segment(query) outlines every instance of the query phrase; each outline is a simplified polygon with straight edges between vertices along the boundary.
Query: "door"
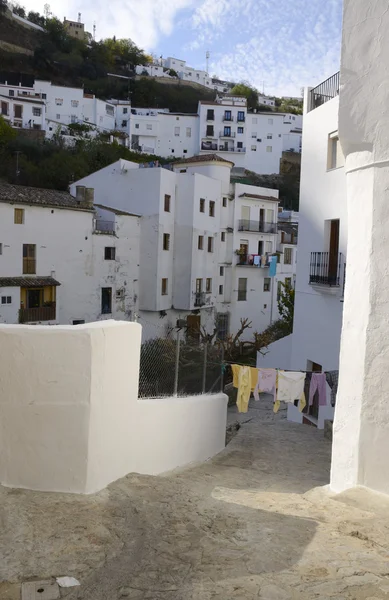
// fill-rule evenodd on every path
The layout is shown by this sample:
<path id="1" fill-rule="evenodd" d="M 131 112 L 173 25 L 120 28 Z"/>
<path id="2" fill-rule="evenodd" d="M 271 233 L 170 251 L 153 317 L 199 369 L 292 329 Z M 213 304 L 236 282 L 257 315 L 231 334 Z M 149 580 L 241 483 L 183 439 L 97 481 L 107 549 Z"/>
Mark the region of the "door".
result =
<path id="1" fill-rule="evenodd" d="M 250 218 L 250 207 L 248 206 L 242 206 L 241 209 L 241 217 L 242 231 L 247 231 L 249 230 Z"/>
<path id="2" fill-rule="evenodd" d="M 263 247 L 264 243 L 263 241 L 259 241 L 258 244 L 258 255 L 262 256 L 264 254 Z"/>
<path id="3" fill-rule="evenodd" d="M 200 336 L 200 331 L 201 319 L 200 315 L 188 315 L 187 318 L 187 334 L 190 338 L 195 340 L 199 340 Z"/>
<path id="4" fill-rule="evenodd" d="M 42 300 L 43 290 L 41 289 L 28 289 L 27 292 L 27 308 L 38 308 L 42 306 Z"/>
<path id="5" fill-rule="evenodd" d="M 264 232 L 265 220 L 265 211 L 264 209 L 260 209 L 259 218 L 259 231 Z"/>
<path id="6" fill-rule="evenodd" d="M 338 265 L 339 243 L 339 238 L 340 220 L 332 220 L 330 226 L 330 242 L 329 247 L 328 270 L 328 283 L 333 285 L 337 285 L 338 273 Z"/>

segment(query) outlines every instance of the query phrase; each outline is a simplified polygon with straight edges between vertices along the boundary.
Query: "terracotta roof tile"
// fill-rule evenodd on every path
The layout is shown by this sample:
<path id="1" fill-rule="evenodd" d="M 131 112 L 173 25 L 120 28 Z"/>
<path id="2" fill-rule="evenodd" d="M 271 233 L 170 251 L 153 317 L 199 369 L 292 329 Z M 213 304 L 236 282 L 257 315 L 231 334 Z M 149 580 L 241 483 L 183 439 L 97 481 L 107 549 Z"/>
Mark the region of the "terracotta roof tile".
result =
<path id="1" fill-rule="evenodd" d="M 25 277 L 0 277 L 0 287 L 34 287 L 53 286 L 57 286 L 62 285 L 52 277 L 48 276 L 49 277 Z"/>
<path id="2" fill-rule="evenodd" d="M 257 199 L 270 200 L 274 201 L 279 202 L 279 198 L 272 196 L 253 194 L 248 193 L 244 193 L 239 196 L 241 198 L 252 198 Z"/>
<path id="3" fill-rule="evenodd" d="M 198 155 L 181 160 L 177 161 L 173 166 L 180 164 L 194 163 L 209 162 L 220 162 L 230 164 L 234 166 L 233 162 L 225 159 L 216 154 L 208 154 L 204 155 Z"/>
<path id="4" fill-rule="evenodd" d="M 93 208 L 78 203 L 76 199 L 67 192 L 49 189 L 45 189 L 8 184 L 0 181 L 0 202 L 23 204 L 35 205 L 64 208 L 76 210 L 93 211 Z"/>

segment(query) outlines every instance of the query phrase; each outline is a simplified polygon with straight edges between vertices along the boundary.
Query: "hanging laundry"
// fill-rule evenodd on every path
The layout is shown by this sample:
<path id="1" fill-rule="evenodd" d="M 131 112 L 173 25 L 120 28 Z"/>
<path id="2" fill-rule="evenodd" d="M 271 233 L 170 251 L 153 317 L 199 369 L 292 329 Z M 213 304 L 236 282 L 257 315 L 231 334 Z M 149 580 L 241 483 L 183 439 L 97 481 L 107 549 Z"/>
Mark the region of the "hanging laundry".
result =
<path id="1" fill-rule="evenodd" d="M 327 405 L 326 386 L 326 377 L 325 373 L 312 373 L 312 375 L 309 393 L 309 406 L 312 406 L 315 392 L 317 391 L 319 396 L 319 406 L 323 406 Z"/>
<path id="2" fill-rule="evenodd" d="M 261 257 L 259 255 L 255 255 L 254 258 L 254 265 L 256 266 L 260 266 Z"/>
<path id="3" fill-rule="evenodd" d="M 248 411 L 249 400 L 251 392 L 251 376 L 250 367 L 246 366 L 239 366 L 238 382 L 238 386 L 237 399 L 236 404 L 240 413 L 247 413 Z"/>
<path id="4" fill-rule="evenodd" d="M 267 255 L 265 254 L 261 256 L 261 267 L 266 267 L 267 261 Z"/>
<path id="5" fill-rule="evenodd" d="M 338 386 L 339 371 L 337 370 L 332 370 L 334 371 L 329 371 L 325 373 L 326 377 L 326 380 L 331 390 L 331 406 L 333 407 L 335 406 Z"/>
<path id="6" fill-rule="evenodd" d="M 245 365 L 231 365 L 231 367 L 233 375 L 233 387 L 238 389 L 239 385 L 239 379 L 240 369 Z M 250 388 L 251 392 L 253 392 L 256 386 L 258 378 L 258 369 L 253 367 L 248 367 L 250 370 Z"/>
<path id="7" fill-rule="evenodd" d="M 257 382 L 254 391 L 254 396 L 256 401 L 259 401 L 259 393 L 268 393 L 273 395 L 273 400 L 275 403 L 276 397 L 276 393 L 277 371 L 274 369 L 263 369 L 259 368 L 258 373 Z"/>
<path id="8" fill-rule="evenodd" d="M 309 398 L 309 393 L 312 375 L 312 372 L 307 372 L 304 384 L 304 396 L 305 398 Z M 309 407 L 307 403 L 301 412 L 307 415 Z M 295 407 L 297 408 L 300 404 L 300 400 L 296 399 L 294 402 Z"/>
<path id="9" fill-rule="evenodd" d="M 278 412 L 281 401 L 289 403 L 293 403 L 298 398 L 300 402 L 298 407 L 301 413 L 306 405 L 306 402 L 304 392 L 304 386 L 306 375 L 306 373 L 280 370 L 278 373 L 278 387 L 276 401 L 274 407 L 274 412 Z"/>

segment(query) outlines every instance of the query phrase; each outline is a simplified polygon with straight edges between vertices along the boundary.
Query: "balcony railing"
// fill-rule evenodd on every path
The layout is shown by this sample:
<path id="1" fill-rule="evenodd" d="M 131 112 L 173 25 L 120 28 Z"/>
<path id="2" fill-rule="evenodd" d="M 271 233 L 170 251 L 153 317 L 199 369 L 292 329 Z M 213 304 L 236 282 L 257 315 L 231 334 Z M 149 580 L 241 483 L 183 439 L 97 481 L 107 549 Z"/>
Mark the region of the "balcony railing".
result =
<path id="1" fill-rule="evenodd" d="M 197 307 L 200 307 L 205 305 L 206 303 L 206 296 L 205 292 L 196 292 L 195 295 L 194 305 Z"/>
<path id="2" fill-rule="evenodd" d="M 95 222 L 95 226 L 94 231 L 95 233 L 111 235 L 115 235 L 115 222 L 106 220 L 102 220 L 98 219 Z"/>
<path id="3" fill-rule="evenodd" d="M 21 308 L 19 311 L 19 323 L 27 323 L 47 321 L 52 321 L 56 320 L 56 303 L 52 303 L 48 306 L 44 306 L 31 308 Z"/>
<path id="4" fill-rule="evenodd" d="M 320 285 L 332 287 L 340 287 L 341 269 L 343 262 L 342 254 L 334 254 L 327 252 L 312 252 L 311 254 L 309 284 L 314 285 Z"/>
<path id="5" fill-rule="evenodd" d="M 201 149 L 204 150 L 217 150 L 218 148 L 218 147 L 217 143 L 211 142 L 204 142 L 204 140 L 201 144 Z"/>
<path id="6" fill-rule="evenodd" d="M 310 92 L 310 102 L 309 111 L 313 110 L 332 99 L 339 95 L 340 79 L 340 72 L 338 72 L 314 88 Z"/>
<path id="7" fill-rule="evenodd" d="M 257 232 L 264 233 L 277 233 L 277 223 L 269 223 L 261 221 L 245 220 L 239 220 L 239 231 Z"/>
<path id="8" fill-rule="evenodd" d="M 219 133 L 219 138 L 234 138 L 236 137 L 236 133 L 234 132 L 230 132 L 228 133 L 223 131 Z"/>
<path id="9" fill-rule="evenodd" d="M 224 122 L 232 122 L 234 121 L 234 117 L 232 116 L 228 117 L 224 116 L 223 119 Z"/>

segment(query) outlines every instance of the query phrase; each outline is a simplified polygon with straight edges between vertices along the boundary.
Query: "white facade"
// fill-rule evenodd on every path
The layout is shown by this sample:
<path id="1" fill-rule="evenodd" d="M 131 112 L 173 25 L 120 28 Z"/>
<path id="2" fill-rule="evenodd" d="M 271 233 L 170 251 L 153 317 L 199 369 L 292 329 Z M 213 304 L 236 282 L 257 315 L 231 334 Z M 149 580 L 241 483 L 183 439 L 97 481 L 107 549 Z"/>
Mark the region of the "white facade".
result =
<path id="1" fill-rule="evenodd" d="M 131 148 L 140 151 L 144 153 L 153 154 L 164 157 L 174 157 L 186 158 L 197 153 L 198 149 L 198 133 L 199 119 L 197 115 L 193 115 L 180 113 L 171 113 L 167 111 L 160 111 L 149 109 L 132 109 L 130 118 Z"/>
<path id="2" fill-rule="evenodd" d="M 275 98 L 259 94 L 258 97 L 258 104 L 262 105 L 261 104 L 274 107 L 275 105 Z"/>
<path id="3" fill-rule="evenodd" d="M 30 97 L 21 93 L 14 95 L 6 95 L 2 93 L 0 88 L 0 115 L 12 126 L 16 128 L 45 130 L 46 114 L 45 103 L 38 98 Z"/>
<path id="4" fill-rule="evenodd" d="M 0 186 L 0 249 L 0 323 L 18 323 L 21 313 L 23 322 L 45 322 L 67 324 L 82 321 L 88 322 L 109 318 L 131 320 L 137 309 L 139 266 L 139 218 L 95 206 L 96 211 L 84 205 L 60 206 L 48 200 L 46 204 L 23 201 L 19 202 L 10 193 L 22 196 L 28 194 L 49 194 L 69 196 L 65 193 L 5 185 Z M 26 244 L 34 248 L 27 251 Z"/>

